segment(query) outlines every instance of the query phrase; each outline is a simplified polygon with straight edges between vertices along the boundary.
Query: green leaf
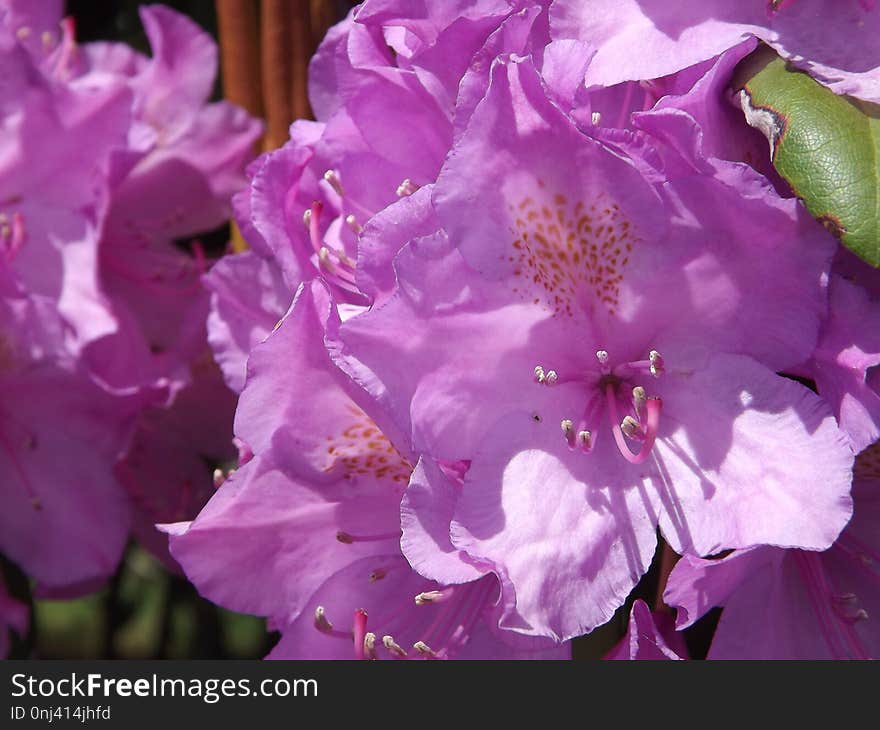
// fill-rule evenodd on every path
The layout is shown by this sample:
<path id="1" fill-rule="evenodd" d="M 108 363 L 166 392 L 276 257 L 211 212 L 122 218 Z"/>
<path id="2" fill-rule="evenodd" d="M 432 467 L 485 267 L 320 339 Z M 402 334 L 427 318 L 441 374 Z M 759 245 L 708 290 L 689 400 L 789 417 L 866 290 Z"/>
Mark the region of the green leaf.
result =
<path id="1" fill-rule="evenodd" d="M 846 246 L 871 265 L 880 267 L 880 106 L 834 93 L 803 72 L 793 68 L 767 47 L 762 47 L 742 62 L 735 75 L 733 85 L 740 95 L 740 102 L 748 123 L 762 132 L 770 142 L 770 155 L 774 166 L 811 213 Z"/>

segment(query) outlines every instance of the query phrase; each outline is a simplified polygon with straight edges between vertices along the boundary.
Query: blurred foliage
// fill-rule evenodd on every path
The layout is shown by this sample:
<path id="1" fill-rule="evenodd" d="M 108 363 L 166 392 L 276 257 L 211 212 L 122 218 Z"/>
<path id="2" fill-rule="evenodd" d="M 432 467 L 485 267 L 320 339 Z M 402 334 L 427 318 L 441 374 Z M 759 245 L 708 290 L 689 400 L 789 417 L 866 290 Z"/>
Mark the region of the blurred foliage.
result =
<path id="1" fill-rule="evenodd" d="M 35 600 L 32 635 L 27 649 L 19 648 L 15 655 L 46 659 L 90 659 L 95 658 L 160 659 L 259 658 L 267 653 L 273 642 L 262 619 L 226 611 L 199 597 L 191 585 L 181 576 L 170 574 L 160 562 L 137 546 L 131 546 L 118 572 L 106 587 L 99 592 L 72 600 Z"/>

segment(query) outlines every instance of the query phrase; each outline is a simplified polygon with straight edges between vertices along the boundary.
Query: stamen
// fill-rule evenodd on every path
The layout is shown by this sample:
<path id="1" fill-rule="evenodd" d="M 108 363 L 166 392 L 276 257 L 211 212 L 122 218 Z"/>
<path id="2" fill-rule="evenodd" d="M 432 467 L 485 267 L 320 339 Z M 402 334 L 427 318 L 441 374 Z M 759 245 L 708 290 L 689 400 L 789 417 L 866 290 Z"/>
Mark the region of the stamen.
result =
<path id="1" fill-rule="evenodd" d="M 355 274 L 346 267 L 340 265 L 333 261 L 331 254 L 336 253 L 324 245 L 318 251 L 319 266 L 329 277 L 338 279 L 352 286 L 356 286 L 356 279 Z"/>
<path id="2" fill-rule="evenodd" d="M 376 635 L 371 632 L 365 633 L 364 642 L 364 651 L 368 659 L 375 660 L 378 658 L 375 651 Z"/>
<path id="3" fill-rule="evenodd" d="M 643 440 L 644 436 L 641 425 L 632 416 L 626 415 L 619 426 L 624 435 L 633 440 Z"/>
<path id="4" fill-rule="evenodd" d="M 414 183 L 407 177 L 398 187 L 396 193 L 398 197 L 407 197 L 413 194 L 419 190 L 421 187 Z"/>
<path id="5" fill-rule="evenodd" d="M 655 350 L 651 350 L 649 354 L 650 370 L 651 374 L 655 377 L 659 377 L 665 370 L 665 364 L 663 359 L 659 352 Z"/>
<path id="6" fill-rule="evenodd" d="M 641 418 L 642 414 L 647 398 L 645 389 L 639 385 L 633 388 L 632 394 L 634 411 L 639 418 Z"/>
<path id="7" fill-rule="evenodd" d="M 212 476 L 213 480 L 213 484 L 215 488 L 219 488 L 223 484 L 226 479 L 225 473 L 219 468 L 215 468 Z"/>
<path id="8" fill-rule="evenodd" d="M 328 635 L 333 632 L 333 626 L 325 614 L 325 610 L 323 606 L 319 606 L 315 608 L 314 619 L 314 625 L 317 630 Z"/>
<path id="9" fill-rule="evenodd" d="M 435 651 L 422 641 L 418 641 L 413 644 L 413 649 L 423 656 L 436 657 L 437 655 Z"/>
<path id="10" fill-rule="evenodd" d="M 592 433 L 588 430 L 580 430 L 577 435 L 577 443 L 584 452 L 588 453 L 592 451 L 593 447 Z"/>
<path id="11" fill-rule="evenodd" d="M 320 251 L 323 247 L 323 241 L 320 229 L 320 217 L 323 209 L 323 205 L 319 200 L 312 203 L 310 210 L 305 213 L 303 219 L 309 230 L 310 241 L 314 251 L 320 255 Z"/>
<path id="12" fill-rule="evenodd" d="M 399 657 L 404 658 L 408 656 L 407 652 L 398 644 L 395 641 L 391 635 L 385 635 L 382 639 L 384 647 L 392 654 Z"/>
<path id="13" fill-rule="evenodd" d="M 659 420 L 663 402 L 658 398 L 652 397 L 646 400 L 646 422 L 642 431 L 643 439 L 638 453 L 632 454 L 626 442 L 622 428 L 623 424 L 619 419 L 615 392 L 613 384 L 607 384 L 606 389 L 606 398 L 610 416 L 612 421 L 612 432 L 616 443 L 620 452 L 630 463 L 639 464 L 647 459 L 653 447 L 659 427 Z"/>
<path id="14" fill-rule="evenodd" d="M 335 170 L 328 170 L 324 172 L 323 178 L 333 189 L 340 197 L 344 197 L 345 193 L 338 174 Z"/>
<path id="15" fill-rule="evenodd" d="M 26 26 L 21 26 L 16 32 L 16 37 L 20 40 L 25 40 L 30 37 L 32 31 L 30 27 Z"/>
<path id="16" fill-rule="evenodd" d="M 537 365 L 534 369 L 534 377 L 536 382 L 544 385 L 551 386 L 557 383 L 559 379 L 558 374 L 555 370 L 551 370 L 545 371 L 542 365 Z"/>
<path id="17" fill-rule="evenodd" d="M 576 447 L 573 421 L 569 419 L 565 419 L 561 421 L 561 429 L 569 447 L 573 449 Z"/>
<path id="18" fill-rule="evenodd" d="M 353 214 L 348 214 L 345 219 L 346 224 L 358 235 L 362 232 L 363 228 L 359 223 L 357 219 Z"/>
<path id="19" fill-rule="evenodd" d="M 370 573 L 369 577 L 369 581 L 372 583 L 376 582 L 385 578 L 387 574 L 386 570 L 382 568 L 377 568 Z"/>
<path id="20" fill-rule="evenodd" d="M 591 117 L 591 121 L 593 126 L 598 126 L 601 121 L 601 112 L 592 112 Z"/>
<path id="21" fill-rule="evenodd" d="M 604 350 L 598 350 L 596 353 L 597 360 L 599 361 L 600 365 L 607 365 L 609 358 L 609 353 Z"/>
<path id="22" fill-rule="evenodd" d="M 439 603 L 449 600 L 454 593 L 454 588 L 451 587 L 443 590 L 434 590 L 421 593 L 415 596 L 415 601 L 416 605 L 420 606 Z"/>
<path id="23" fill-rule="evenodd" d="M 860 607 L 857 596 L 852 593 L 846 593 L 838 595 L 832 595 L 831 600 L 836 614 L 843 620 L 853 624 L 869 618 L 867 611 Z"/>
<path id="24" fill-rule="evenodd" d="M 360 608 L 355 610 L 353 624 L 353 632 L 355 655 L 355 659 L 365 659 L 365 650 L 366 628 L 368 615 L 365 609 Z"/>

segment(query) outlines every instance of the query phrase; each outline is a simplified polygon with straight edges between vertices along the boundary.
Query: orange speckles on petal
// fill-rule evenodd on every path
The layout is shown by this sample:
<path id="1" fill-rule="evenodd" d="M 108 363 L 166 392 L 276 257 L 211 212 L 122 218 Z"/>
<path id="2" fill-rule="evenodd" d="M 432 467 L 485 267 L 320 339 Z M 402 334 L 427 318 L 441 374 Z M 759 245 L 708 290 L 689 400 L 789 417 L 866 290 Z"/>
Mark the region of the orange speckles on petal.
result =
<path id="1" fill-rule="evenodd" d="M 513 288 L 526 300 L 544 304 L 560 315 L 572 316 L 578 310 L 599 302 L 613 315 L 619 305 L 620 288 L 635 239 L 630 221 L 626 220 L 617 204 L 609 201 L 602 195 L 588 205 L 579 200 L 572 205 L 563 194 L 555 194 L 537 202 L 529 196 L 511 208 L 513 222 L 511 262 L 514 266 L 513 276 L 526 284 Z"/>
<path id="2" fill-rule="evenodd" d="M 398 484 L 406 484 L 412 472 L 412 465 L 400 455 L 391 442 L 365 413 L 352 404 L 348 409 L 352 418 L 349 424 L 338 436 L 328 436 L 326 440 L 330 443 L 326 452 L 334 457 L 334 461 L 326 467 L 328 472 L 336 463 L 341 464 L 347 478 L 355 475 L 374 478 L 380 480 L 390 480 Z"/>

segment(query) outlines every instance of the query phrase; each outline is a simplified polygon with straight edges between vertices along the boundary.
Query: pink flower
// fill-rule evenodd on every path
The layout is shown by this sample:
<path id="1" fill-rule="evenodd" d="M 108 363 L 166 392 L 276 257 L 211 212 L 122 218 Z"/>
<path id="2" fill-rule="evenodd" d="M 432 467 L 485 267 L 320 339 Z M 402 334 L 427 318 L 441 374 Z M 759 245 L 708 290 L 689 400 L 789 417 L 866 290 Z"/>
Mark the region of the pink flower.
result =
<path id="1" fill-rule="evenodd" d="M 289 312 L 275 331 L 250 354 L 248 379 L 236 417 L 236 434 L 257 454 L 226 481 L 193 523 L 167 526 L 172 553 L 202 594 L 228 608 L 268 616 L 284 635 L 271 657 L 424 658 L 463 656 L 513 656 L 517 651 L 493 636 L 491 619 L 498 600 L 498 581 L 483 569 L 459 561 L 454 582 L 438 583 L 415 573 L 400 554 L 400 498 L 413 470 L 413 456 L 375 422 L 382 420 L 363 393 L 331 364 L 324 345 L 325 329 L 334 330 L 340 326 L 333 302 L 322 284 L 314 282 L 301 288 Z M 528 651 L 549 647 L 525 642 Z"/>
<path id="2" fill-rule="evenodd" d="M 880 17 L 874 0 L 785 0 L 747 0 L 735 3 L 719 0 L 673 5 L 663 0 L 601 0 L 585 3 L 574 0 L 555 0 L 551 8 L 551 35 L 555 38 L 576 38 L 592 45 L 596 50 L 586 74 L 586 85 L 610 86 L 626 80 L 652 79 L 672 73 L 718 55 L 751 36 L 759 38 L 796 66 L 805 70 L 837 93 L 854 95 L 869 101 L 880 101 L 880 57 L 875 40 L 880 28 Z"/>
<path id="3" fill-rule="evenodd" d="M 427 207 L 435 216 L 434 235 L 417 237 L 395 259 L 398 291 L 383 304 L 348 320 L 341 328 L 337 362 L 381 401 L 401 428 L 410 432 L 414 449 L 445 461 L 471 461 L 449 527 L 452 543 L 472 560 L 494 565 L 516 603 L 501 623 L 520 632 L 565 639 L 607 621 L 645 571 L 655 550 L 657 526 L 675 551 L 702 554 L 765 543 L 821 549 L 830 545 L 849 518 L 850 452 L 826 404 L 805 388 L 774 373 L 808 358 L 815 344 L 833 240 L 792 201 L 738 191 L 739 174 L 680 174 L 664 183 L 657 172 L 584 136 L 550 100 L 530 60 L 496 60 L 489 87 L 443 167 Z M 430 577 L 428 561 L 416 568 Z"/>
<path id="4" fill-rule="evenodd" d="M 116 466 L 115 473 L 131 500 L 133 512 L 133 533 L 140 544 L 161 559 L 171 570 L 180 570 L 168 553 L 166 536 L 155 528 L 156 523 L 176 522 L 193 518 L 213 494 L 222 475 L 238 458 L 232 437 L 232 423 L 236 402 L 235 396 L 226 386 L 209 352 L 205 351 L 201 359 L 193 365 L 192 382 L 180 391 L 169 406 L 155 405 L 144 410 L 139 416 L 135 433 L 125 456 Z"/>
<path id="5" fill-rule="evenodd" d="M 66 329 L 57 313 L 13 287 L 0 264 L 0 470 L 6 475 L 0 488 L 5 507 L 0 518 L 0 550 L 37 581 L 39 588 L 54 588 L 93 583 L 113 573 L 127 538 L 130 522 L 129 502 L 113 476 L 113 466 L 126 447 L 138 410 L 144 406 L 143 397 L 114 397 L 98 387 L 61 345 Z"/>
<path id="6" fill-rule="evenodd" d="M 880 463 L 876 445 L 857 456 L 853 487 L 854 517 L 830 549 L 820 552 L 761 547 L 737 551 L 715 561 L 686 556 L 674 567 L 663 599 L 678 610 L 677 628 L 687 628 L 713 606 L 724 606 L 708 657 L 714 659 L 875 659 L 880 653 L 880 643 L 871 621 L 880 611 L 880 548 L 876 528 L 880 514 Z"/>
<path id="7" fill-rule="evenodd" d="M 858 453 L 880 439 L 880 396 L 875 368 L 880 364 L 880 340 L 877 335 L 880 324 L 880 304 L 870 290 L 878 281 L 877 270 L 862 264 L 849 264 L 854 270 L 854 279 L 847 278 L 843 264 L 852 255 L 847 252 L 840 261 L 830 283 L 829 312 L 823 323 L 819 341 L 810 361 L 795 371 L 814 380 L 819 394 L 833 407 L 841 428 L 851 441 L 854 452 Z"/>

